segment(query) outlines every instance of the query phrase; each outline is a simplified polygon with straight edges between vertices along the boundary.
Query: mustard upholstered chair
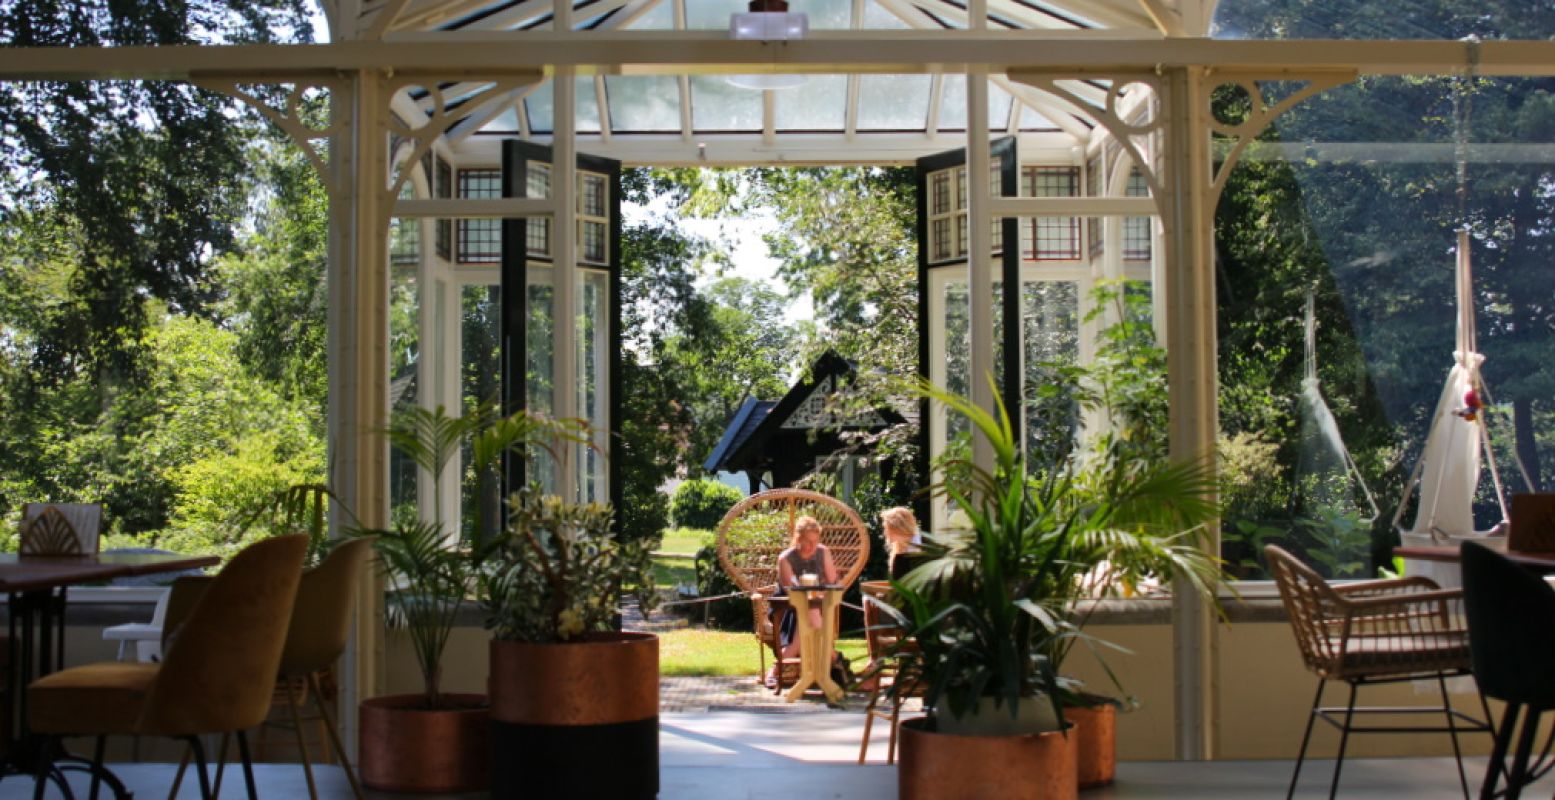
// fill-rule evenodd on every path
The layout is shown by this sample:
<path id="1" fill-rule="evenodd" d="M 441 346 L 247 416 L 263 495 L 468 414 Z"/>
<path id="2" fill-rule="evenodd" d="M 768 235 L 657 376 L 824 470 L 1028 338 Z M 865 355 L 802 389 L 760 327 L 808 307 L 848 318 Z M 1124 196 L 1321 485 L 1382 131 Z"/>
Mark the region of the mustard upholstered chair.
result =
<path id="1" fill-rule="evenodd" d="M 91 791 L 94 798 L 106 772 L 102 764 L 104 739 L 115 734 L 164 736 L 186 740 L 196 756 L 203 798 L 212 796 L 199 734 L 237 733 L 250 798 L 257 796 L 244 731 L 261 723 L 268 712 L 300 578 L 308 537 L 299 535 L 266 539 L 241 551 L 215 578 L 168 642 L 162 663 L 103 662 L 59 671 L 33 682 L 28 688 L 29 728 L 44 739 L 37 769 L 35 797 L 41 798 L 61 736 L 95 736 Z"/>
<path id="2" fill-rule="evenodd" d="M 294 687 L 301 688 L 301 704 L 306 705 L 310 697 L 329 737 L 334 752 L 340 760 L 356 798 L 361 800 L 363 793 L 328 708 L 327 699 L 320 690 L 319 675 L 332 668 L 344 651 L 349 633 L 358 581 L 371 555 L 371 538 L 356 538 L 337 544 L 323 562 L 303 574 L 279 670 L 279 684 L 288 704 L 311 798 L 317 798 L 308 752 L 302 730 L 303 721 Z"/>
<path id="3" fill-rule="evenodd" d="M 328 707 L 328 701 L 320 687 L 320 675 L 331 669 L 343 653 L 347 642 L 358 581 L 372 553 L 371 536 L 341 541 L 318 566 L 303 571 L 275 685 L 275 698 L 285 701 L 311 798 L 318 798 L 303 728 L 304 719 L 298 703 L 305 707 L 311 697 L 317 715 L 309 719 L 321 721 L 335 753 L 340 760 L 356 799 L 364 796 Z M 167 619 L 170 628 L 175 628 L 210 583 L 211 578 L 183 577 L 174 584 Z M 188 757 L 186 752 L 173 785 L 179 786 Z M 217 758 L 224 762 L 228 742 L 224 735 Z M 215 789 L 220 790 L 223 768 L 218 764 Z M 261 749 L 265 729 L 260 727 Z"/>

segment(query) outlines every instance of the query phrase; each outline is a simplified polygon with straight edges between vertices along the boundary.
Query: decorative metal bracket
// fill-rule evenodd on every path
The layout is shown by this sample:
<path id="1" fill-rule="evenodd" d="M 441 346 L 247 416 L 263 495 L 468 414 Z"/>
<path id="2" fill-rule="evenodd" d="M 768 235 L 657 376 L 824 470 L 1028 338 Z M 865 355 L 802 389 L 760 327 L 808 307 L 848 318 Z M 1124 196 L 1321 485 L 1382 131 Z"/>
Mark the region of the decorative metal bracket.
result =
<path id="1" fill-rule="evenodd" d="M 1230 141 L 1232 146 L 1224 155 L 1215 171 L 1210 188 L 1210 207 L 1215 208 L 1232 171 L 1248 147 L 1280 116 L 1299 103 L 1321 92 L 1352 81 L 1358 75 L 1354 70 L 1270 76 L 1236 73 L 1215 72 L 1205 76 L 1206 89 L 1212 90 L 1229 85 L 1239 87 L 1253 102 L 1254 106 L 1248 117 L 1237 124 L 1218 119 L 1211 109 L 1208 115 L 1211 132 Z M 1262 84 L 1274 81 L 1304 81 L 1306 85 L 1276 102 L 1270 102 Z"/>
<path id="2" fill-rule="evenodd" d="M 192 81 L 194 85 L 239 99 L 256 110 L 290 137 L 312 164 L 332 201 L 337 200 L 349 181 L 348 176 L 338 175 L 330 167 L 328 159 L 329 139 L 350 130 L 350 111 L 348 106 L 342 108 L 339 119 L 331 112 L 329 122 L 321 128 L 305 118 L 303 105 L 308 92 L 314 90 L 326 92 L 332 98 L 338 98 L 348 82 L 342 78 L 321 78 L 275 84 L 288 87 L 280 108 L 275 107 L 265 98 L 245 87 L 275 83 L 273 78 L 253 76 L 249 80 L 242 77 L 198 78 Z"/>
<path id="3" fill-rule="evenodd" d="M 400 163 L 414 165 L 431 150 L 435 141 L 455 125 L 479 112 L 489 103 L 507 101 L 515 91 L 537 83 L 544 77 L 537 71 L 533 73 L 495 77 L 484 87 L 452 104 L 437 80 L 430 80 L 424 76 L 395 76 L 385 79 L 385 95 L 391 98 L 400 91 L 415 86 L 426 88 L 432 107 L 423 124 L 413 125 L 393 114 L 387 115 L 386 124 L 391 133 L 416 144 L 413 149 Z M 392 206 L 411 170 L 407 168 L 392 174 L 384 207 L 392 214 Z M 461 76 L 467 85 L 471 79 L 467 76 Z"/>
<path id="4" fill-rule="evenodd" d="M 1032 86 L 1061 99 L 1078 111 L 1081 116 L 1093 119 L 1106 130 L 1129 156 L 1149 186 L 1151 197 L 1155 199 L 1158 214 L 1164 214 L 1164 193 L 1160 179 L 1152 165 L 1145 157 L 1148 138 L 1164 131 L 1164 121 L 1160 113 L 1152 110 L 1143 121 L 1131 121 L 1125 117 L 1121 105 L 1124 87 L 1139 85 L 1147 86 L 1158 98 L 1161 94 L 1163 80 L 1154 72 L 1142 71 L 1101 76 L 1084 74 L 1063 74 L 1013 69 L 1007 73 L 1011 81 Z M 1090 80 L 1098 77 L 1111 78 L 1102 106 L 1098 107 L 1062 83 L 1066 81 Z"/>

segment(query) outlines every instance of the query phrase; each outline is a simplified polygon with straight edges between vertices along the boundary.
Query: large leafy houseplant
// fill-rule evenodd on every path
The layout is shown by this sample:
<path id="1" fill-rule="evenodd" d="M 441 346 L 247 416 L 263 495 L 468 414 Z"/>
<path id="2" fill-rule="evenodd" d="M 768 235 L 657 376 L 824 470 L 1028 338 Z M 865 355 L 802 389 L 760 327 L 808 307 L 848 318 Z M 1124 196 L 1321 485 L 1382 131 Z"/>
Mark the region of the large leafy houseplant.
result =
<path id="1" fill-rule="evenodd" d="M 1119 458 L 1116 449 L 1088 457 L 1070 457 L 1039 472 L 1030 470 L 1003 404 L 993 414 L 956 395 L 926 384 L 919 391 L 964 417 L 994 452 L 991 471 L 969 463 L 957 464 L 933 490 L 965 518 L 965 532 L 927 537 L 923 563 L 894 585 L 912 645 L 895 653 L 906 673 L 919 675 L 926 704 L 942 730 L 1027 732 L 1058 726 L 1069 685 L 1057 671 L 1073 643 L 1091 638 L 1081 630 L 1081 599 L 1098 567 L 1110 559 L 1130 570 L 1151 569 L 1179 574 L 1209 592 L 1219 571 L 1214 560 L 1192 547 L 1199 524 L 1214 516 L 1214 484 L 1203 466 L 1140 462 Z M 1029 722 L 1023 703 L 1052 712 Z"/>
<path id="2" fill-rule="evenodd" d="M 374 545 L 393 587 L 386 609 L 389 624 L 408 632 L 422 677 L 426 708 L 443 707 L 440 685 L 442 657 L 460 610 L 476 588 L 487 558 L 502 546 L 501 539 L 479 540 L 475 536 L 443 529 L 442 492 L 433 492 L 433 511 L 415 520 L 398 521 L 388 529 L 358 531 L 376 537 Z M 552 441 L 586 442 L 586 425 L 580 420 L 560 420 L 522 411 L 505 417 L 485 404 L 460 417 L 449 417 L 442 405 L 432 410 L 412 406 L 394 412 L 386 432 L 392 447 L 407 456 L 438 485 L 450 462 L 468 445 L 473 469 L 478 473 L 495 470 L 506 452 L 522 458 L 529 447 L 549 448 Z"/>
<path id="3" fill-rule="evenodd" d="M 622 541 L 612 529 L 612 508 L 604 503 L 571 503 L 531 485 L 509 496 L 509 513 L 504 535 L 495 543 L 481 580 L 488 624 L 498 640 L 537 643 L 567 642 L 583 638 L 587 633 L 612 629 L 624 592 L 632 590 L 643 613 L 651 613 L 656 604 L 649 546 L 646 541 Z"/>

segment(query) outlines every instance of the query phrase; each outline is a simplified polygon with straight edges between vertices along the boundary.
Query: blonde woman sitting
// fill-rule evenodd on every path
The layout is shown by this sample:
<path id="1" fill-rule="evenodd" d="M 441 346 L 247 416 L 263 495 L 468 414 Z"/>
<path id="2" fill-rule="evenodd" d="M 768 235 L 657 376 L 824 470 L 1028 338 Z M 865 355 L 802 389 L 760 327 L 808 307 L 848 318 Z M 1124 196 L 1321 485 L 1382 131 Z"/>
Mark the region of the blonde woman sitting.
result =
<path id="1" fill-rule="evenodd" d="M 774 596 L 785 597 L 790 589 L 806 584 L 836 584 L 837 572 L 830 551 L 820 543 L 821 527 L 814 517 L 806 515 L 796 518 L 790 547 L 778 556 L 778 588 Z M 786 659 L 799 657 L 799 643 L 796 635 L 797 625 L 794 609 L 786 604 L 782 604 L 782 618 L 774 621 L 774 627 L 778 632 L 782 657 Z M 823 623 L 819 604 L 809 607 L 810 624 L 818 629 Z M 766 678 L 769 688 L 776 688 L 781 667 L 780 663 L 774 665 Z M 777 613 L 778 606 L 774 606 L 773 613 Z"/>
<path id="2" fill-rule="evenodd" d="M 914 566 L 912 555 L 918 553 L 923 540 L 916 518 L 912 510 L 906 507 L 894 507 L 881 512 L 882 525 L 888 552 L 888 570 L 892 580 L 898 580 L 910 571 Z"/>

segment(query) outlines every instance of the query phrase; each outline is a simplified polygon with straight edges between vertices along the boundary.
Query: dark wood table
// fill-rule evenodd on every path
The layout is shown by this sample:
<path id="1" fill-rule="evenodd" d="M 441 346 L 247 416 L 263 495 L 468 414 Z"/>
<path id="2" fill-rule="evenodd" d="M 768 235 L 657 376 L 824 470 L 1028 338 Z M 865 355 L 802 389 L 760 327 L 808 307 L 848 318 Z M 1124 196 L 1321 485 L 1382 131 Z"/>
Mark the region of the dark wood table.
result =
<path id="1" fill-rule="evenodd" d="M 82 556 L 37 556 L 0 553 L 0 590 L 8 594 L 9 655 L 7 688 L 12 699 L 10 717 L 7 721 L 11 745 L 7 758 L 10 767 L 28 775 L 37 752 L 26 723 L 26 687 L 34 680 L 60 668 L 64 660 L 66 589 L 71 586 L 99 583 L 122 577 L 173 572 L 215 566 L 220 557 L 173 554 L 109 552 Z"/>
<path id="2" fill-rule="evenodd" d="M 1394 556 L 1443 563 L 1458 563 L 1460 559 L 1460 547 L 1456 545 L 1441 545 L 1439 546 L 1400 546 L 1393 549 Z M 1510 560 L 1532 570 L 1547 573 L 1555 573 L 1555 552 L 1545 551 L 1525 551 L 1508 550 L 1503 553 Z"/>

